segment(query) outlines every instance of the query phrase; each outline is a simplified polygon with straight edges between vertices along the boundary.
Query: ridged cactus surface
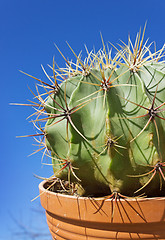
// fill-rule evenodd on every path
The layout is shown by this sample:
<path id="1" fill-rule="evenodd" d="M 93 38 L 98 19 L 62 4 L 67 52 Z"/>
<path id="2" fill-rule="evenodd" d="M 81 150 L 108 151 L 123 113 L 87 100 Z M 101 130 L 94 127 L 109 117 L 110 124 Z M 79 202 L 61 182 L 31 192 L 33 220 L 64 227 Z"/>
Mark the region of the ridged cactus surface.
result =
<path id="1" fill-rule="evenodd" d="M 47 96 L 40 94 L 37 87 L 39 103 L 33 104 L 39 107 L 34 123 L 42 132 L 37 135 L 43 135 L 40 146 L 44 146 L 46 152 L 51 154 L 54 175 L 62 180 L 68 181 L 70 188 L 74 188 L 72 192 L 84 196 L 98 196 L 109 195 L 117 192 L 125 196 L 137 196 L 143 194 L 150 197 L 157 196 L 165 196 L 165 177 L 164 173 L 165 167 L 165 64 L 163 60 L 164 52 L 164 46 L 161 50 L 151 53 L 150 46 L 147 45 L 147 41 L 143 44 L 144 32 L 141 38 L 139 33 L 137 36 L 134 46 L 129 38 L 128 45 L 124 44 L 120 49 L 116 49 L 117 53 L 113 59 L 111 57 L 111 52 L 105 48 L 104 42 L 103 49 L 96 53 L 87 51 L 88 55 L 84 62 L 81 60 L 80 55 L 76 56 L 77 60 L 75 64 L 64 57 L 66 64 L 66 68 L 61 68 L 55 69 L 55 64 L 53 61 L 53 76 L 48 76 L 51 81 L 49 84 L 37 79 L 45 90 Z M 40 122 L 46 122 L 45 125 L 41 127 Z"/>

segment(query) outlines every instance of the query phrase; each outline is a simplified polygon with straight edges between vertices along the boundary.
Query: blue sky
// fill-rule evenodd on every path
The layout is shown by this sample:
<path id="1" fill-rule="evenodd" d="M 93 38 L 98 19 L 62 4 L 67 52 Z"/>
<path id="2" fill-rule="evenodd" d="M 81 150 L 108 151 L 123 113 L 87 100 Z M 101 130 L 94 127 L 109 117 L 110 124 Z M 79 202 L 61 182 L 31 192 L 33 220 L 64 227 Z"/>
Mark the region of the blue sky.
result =
<path id="1" fill-rule="evenodd" d="M 38 195 L 38 188 L 39 180 L 35 178 L 33 174 L 47 177 L 52 175 L 52 171 L 51 167 L 41 165 L 41 154 L 35 155 L 28 157 L 35 149 L 33 139 L 27 138 L 16 138 L 16 136 L 30 134 L 34 133 L 33 126 L 25 119 L 32 113 L 32 109 L 25 107 L 12 106 L 8 104 L 14 102 L 25 103 L 33 97 L 28 89 L 28 85 L 33 91 L 36 82 L 18 71 L 21 70 L 46 81 L 46 79 L 41 68 L 41 64 L 47 69 L 47 64 L 52 65 L 53 55 L 58 65 L 63 66 L 64 62 L 54 45 L 56 43 L 66 57 L 72 58 L 72 54 L 67 45 L 66 40 L 78 54 L 82 48 L 85 54 L 84 43 L 91 51 L 94 45 L 97 50 L 101 47 L 100 31 L 102 34 L 105 42 L 111 41 L 115 45 L 121 39 L 126 42 L 129 33 L 133 39 L 141 26 L 142 28 L 147 20 L 146 38 L 151 42 L 156 41 L 158 50 L 164 45 L 165 35 L 165 21 L 164 17 L 165 7 L 165 1 L 142 0 L 134 1 L 88 0 L 79 1 L 73 0 L 63 0 L 59 1 L 53 0 L 0 0 L 0 76 L 1 80 L 0 91 L 0 104 L 1 113 L 0 122 L 1 130 L 0 171 L 1 188 L 0 201 L 0 240 L 18 239 L 11 235 L 17 228 L 11 216 L 27 225 L 34 223 L 41 225 L 39 218 L 32 214 L 31 209 L 38 208 L 39 203 L 39 199 L 32 203 L 31 200 Z"/>

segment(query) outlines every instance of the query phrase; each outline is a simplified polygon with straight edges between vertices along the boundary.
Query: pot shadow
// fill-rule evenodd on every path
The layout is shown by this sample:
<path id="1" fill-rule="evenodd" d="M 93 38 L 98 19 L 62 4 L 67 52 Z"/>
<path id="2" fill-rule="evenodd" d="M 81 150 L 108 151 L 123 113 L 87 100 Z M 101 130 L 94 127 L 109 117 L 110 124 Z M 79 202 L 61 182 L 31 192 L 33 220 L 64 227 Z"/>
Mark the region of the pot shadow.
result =
<path id="1" fill-rule="evenodd" d="M 133 206 L 131 204 L 129 200 L 128 200 L 129 198 L 117 192 L 113 192 L 110 196 L 106 197 L 102 200 L 101 204 L 95 199 L 94 198 L 90 199 L 90 200 L 92 204 L 95 208 L 96 212 L 95 210 L 94 214 L 101 212 L 108 216 L 106 212 L 103 210 L 103 206 L 105 202 L 105 201 L 109 199 L 111 204 L 111 221 L 109 222 L 113 223 L 115 210 L 116 208 L 117 207 L 119 214 L 120 217 L 122 222 L 124 223 L 124 219 L 122 213 L 122 211 L 125 213 L 126 216 L 129 222 L 132 223 L 132 221 L 128 213 L 128 209 L 125 209 L 124 204 L 123 206 L 123 201 L 128 204 L 127 205 L 134 213 L 134 214 L 138 215 L 141 219 L 142 220 L 147 223 L 147 221 L 142 210 L 138 201 L 137 198 L 133 198 L 136 200 L 137 207 L 138 205 L 138 210 Z M 122 210 L 121 212 L 121 208 Z"/>

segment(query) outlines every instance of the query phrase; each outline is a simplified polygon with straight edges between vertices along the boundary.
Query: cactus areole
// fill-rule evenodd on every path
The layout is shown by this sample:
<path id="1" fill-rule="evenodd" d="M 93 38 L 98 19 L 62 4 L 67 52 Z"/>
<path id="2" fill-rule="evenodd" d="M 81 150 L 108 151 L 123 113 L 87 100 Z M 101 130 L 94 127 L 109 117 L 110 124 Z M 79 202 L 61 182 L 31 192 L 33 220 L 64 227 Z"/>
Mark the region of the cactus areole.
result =
<path id="1" fill-rule="evenodd" d="M 61 184 L 61 192 L 83 196 L 93 196 L 93 197 L 110 195 L 111 196 L 124 196 L 131 197 L 144 195 L 148 197 L 165 196 L 165 74 L 164 47 L 160 50 L 151 52 L 152 44 L 148 45 L 148 41 L 144 42 L 144 30 L 142 34 L 138 33 L 134 45 L 129 37 L 128 44 L 119 45 L 120 49 L 115 47 L 116 54 L 113 58 L 110 49 L 105 46 L 103 41 L 103 48 L 97 52 L 87 50 L 87 56 L 83 62 L 81 59 L 81 54 L 77 55 L 68 44 L 76 59 L 75 63 L 69 60 L 61 53 L 66 63 L 66 68 L 61 68 L 57 67 L 53 59 L 52 69 L 53 73 L 51 77 L 45 72 L 50 81 L 47 83 L 39 79 L 35 78 L 39 83 L 36 88 L 38 93 L 34 96 L 39 102 L 31 102 L 37 112 L 31 116 L 37 118 L 32 120 L 37 129 L 37 133 L 33 135 L 41 148 L 37 151 L 43 150 L 45 155 L 51 157 L 51 162 L 54 172 L 54 176 Z M 45 91 L 40 94 L 40 87 Z M 37 135 L 40 139 L 36 139 Z"/>

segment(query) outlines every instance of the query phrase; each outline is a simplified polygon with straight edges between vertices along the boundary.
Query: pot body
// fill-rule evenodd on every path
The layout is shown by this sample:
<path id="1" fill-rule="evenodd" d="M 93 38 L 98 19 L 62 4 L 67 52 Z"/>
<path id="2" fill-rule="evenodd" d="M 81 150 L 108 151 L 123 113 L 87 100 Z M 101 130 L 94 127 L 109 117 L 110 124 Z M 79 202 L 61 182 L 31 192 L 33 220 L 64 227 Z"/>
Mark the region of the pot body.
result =
<path id="1" fill-rule="evenodd" d="M 118 199 L 92 198 L 87 198 L 70 196 L 51 192 L 45 189 L 46 181 L 44 181 L 39 184 L 41 204 L 46 209 L 47 222 L 53 239 L 62 240 L 101 240 L 120 239 L 118 240 L 127 239 L 149 239 L 147 240 L 156 239 L 165 239 L 165 198 L 154 198 L 146 199 L 148 198 L 130 199 Z"/>

